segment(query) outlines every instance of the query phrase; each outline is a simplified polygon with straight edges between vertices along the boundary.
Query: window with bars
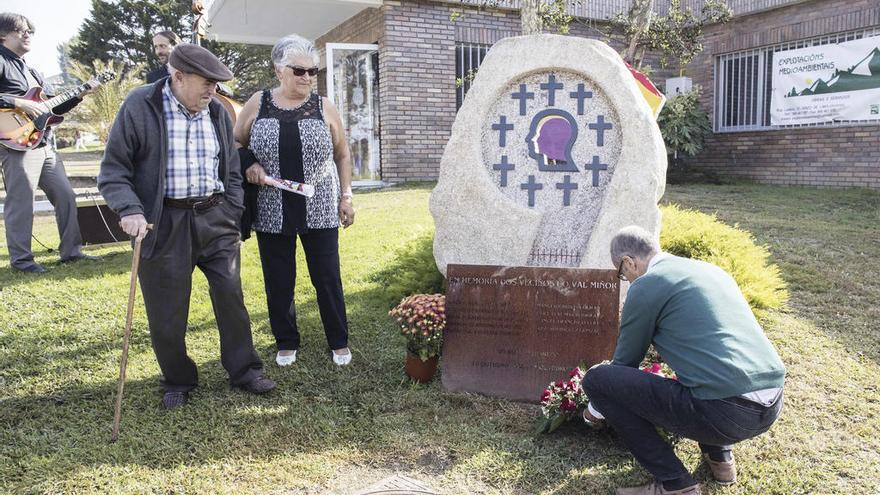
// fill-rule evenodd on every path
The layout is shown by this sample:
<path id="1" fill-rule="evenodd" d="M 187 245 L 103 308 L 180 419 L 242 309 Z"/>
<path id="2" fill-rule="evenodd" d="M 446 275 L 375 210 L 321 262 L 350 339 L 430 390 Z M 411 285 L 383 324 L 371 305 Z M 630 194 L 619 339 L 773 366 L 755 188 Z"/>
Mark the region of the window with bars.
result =
<path id="1" fill-rule="evenodd" d="M 456 43 L 456 82 L 456 110 L 460 108 L 475 76 L 478 69 L 486 55 L 491 45 L 467 43 Z"/>
<path id="2" fill-rule="evenodd" d="M 865 121 L 841 121 L 813 124 L 801 124 L 781 126 L 770 125 L 770 103 L 772 88 L 772 59 L 774 53 L 780 51 L 849 41 L 874 36 L 880 36 L 880 27 L 863 30 L 854 31 L 808 39 L 717 56 L 715 63 L 715 121 L 714 126 L 716 132 L 732 132 L 820 126 L 837 126 L 855 123 L 870 123 L 879 124 L 877 120 Z"/>

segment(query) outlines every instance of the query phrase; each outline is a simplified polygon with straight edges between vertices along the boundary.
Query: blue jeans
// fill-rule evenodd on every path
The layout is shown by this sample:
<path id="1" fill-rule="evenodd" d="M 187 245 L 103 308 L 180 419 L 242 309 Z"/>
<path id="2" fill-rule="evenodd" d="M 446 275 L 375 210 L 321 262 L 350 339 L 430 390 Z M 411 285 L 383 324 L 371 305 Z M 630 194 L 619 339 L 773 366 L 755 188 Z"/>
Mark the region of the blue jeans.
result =
<path id="1" fill-rule="evenodd" d="M 604 416 L 639 463 L 659 481 L 667 481 L 690 475 L 669 444 L 658 434 L 656 427 L 698 442 L 702 452 L 712 454 L 730 451 L 732 444 L 758 435 L 767 431 L 779 416 L 782 406 L 782 393 L 772 405 L 766 407 L 739 397 L 711 400 L 702 400 L 693 397 L 689 389 L 678 382 L 633 368 L 616 365 L 600 365 L 588 371 L 582 384 L 594 408 Z"/>

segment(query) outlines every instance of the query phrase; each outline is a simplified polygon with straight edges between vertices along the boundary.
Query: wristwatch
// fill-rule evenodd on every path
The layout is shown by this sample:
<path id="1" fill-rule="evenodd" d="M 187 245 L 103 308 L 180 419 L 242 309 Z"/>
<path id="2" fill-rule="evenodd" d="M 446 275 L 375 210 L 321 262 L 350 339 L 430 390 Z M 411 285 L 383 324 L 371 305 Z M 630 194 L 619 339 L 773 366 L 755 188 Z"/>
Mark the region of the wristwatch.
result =
<path id="1" fill-rule="evenodd" d="M 353 194 L 351 193 L 342 193 L 341 196 L 342 199 L 347 199 L 345 198 L 352 200 L 353 198 Z"/>

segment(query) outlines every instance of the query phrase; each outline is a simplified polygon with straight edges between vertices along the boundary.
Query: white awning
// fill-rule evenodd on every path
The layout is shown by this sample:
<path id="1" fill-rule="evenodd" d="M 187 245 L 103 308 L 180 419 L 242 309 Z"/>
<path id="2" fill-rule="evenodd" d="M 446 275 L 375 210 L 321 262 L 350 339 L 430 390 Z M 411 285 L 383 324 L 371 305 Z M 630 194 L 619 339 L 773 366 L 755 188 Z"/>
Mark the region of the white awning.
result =
<path id="1" fill-rule="evenodd" d="M 295 33 L 311 40 L 315 40 L 349 18 L 369 7 L 380 7 L 383 0 L 215 0 L 209 5 L 207 14 L 210 25 L 207 30 L 209 40 L 271 45 L 284 35 Z"/>

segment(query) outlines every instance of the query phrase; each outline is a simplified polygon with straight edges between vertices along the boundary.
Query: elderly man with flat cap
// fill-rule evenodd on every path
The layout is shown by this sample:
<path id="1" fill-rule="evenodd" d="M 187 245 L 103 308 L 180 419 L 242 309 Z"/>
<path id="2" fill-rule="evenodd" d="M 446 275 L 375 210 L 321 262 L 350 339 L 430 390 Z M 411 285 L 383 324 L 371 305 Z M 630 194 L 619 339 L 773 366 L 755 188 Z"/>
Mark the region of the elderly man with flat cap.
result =
<path id="1" fill-rule="evenodd" d="M 143 239 L 140 278 L 153 347 L 163 375 L 164 407 L 170 409 L 186 404 L 189 392 L 197 385 L 197 367 L 187 355 L 185 341 L 193 268 L 198 266 L 207 278 L 220 337 L 221 361 L 232 385 L 256 394 L 264 394 L 276 387 L 275 383 L 263 375 L 263 365 L 253 346 L 249 315 L 244 304 L 241 286 L 238 220 L 243 209 L 243 192 L 238 155 L 233 143 L 232 124 L 226 110 L 212 98 L 218 81 L 228 81 L 234 76 L 211 52 L 194 44 L 181 44 L 171 53 L 169 77 L 133 90 L 121 106 L 109 136 L 97 184 L 109 206 L 120 215 L 122 229 L 134 238 Z M 154 231 L 147 232 L 147 223 L 154 224 Z"/>

